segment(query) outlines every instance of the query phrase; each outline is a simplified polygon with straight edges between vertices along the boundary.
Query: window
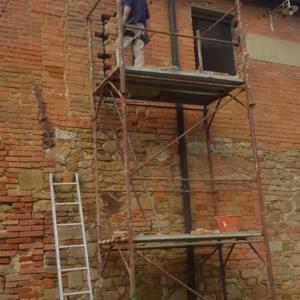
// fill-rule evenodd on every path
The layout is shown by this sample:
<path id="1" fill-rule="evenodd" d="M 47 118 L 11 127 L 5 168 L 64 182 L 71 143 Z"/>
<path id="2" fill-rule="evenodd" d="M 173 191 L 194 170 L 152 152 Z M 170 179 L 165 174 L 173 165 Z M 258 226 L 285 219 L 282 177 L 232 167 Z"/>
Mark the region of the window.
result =
<path id="1" fill-rule="evenodd" d="M 202 65 L 203 70 L 224 73 L 232 75 L 236 74 L 233 45 L 205 40 L 201 40 L 200 43 L 201 48 L 199 52 L 198 48 L 199 42 L 195 41 L 195 57 L 197 70 Z M 223 14 L 219 12 L 212 11 L 200 8 L 192 8 L 193 28 L 194 35 L 200 34 L 216 22 Z M 224 40 L 229 41 L 233 41 L 233 21 L 231 16 L 229 15 L 216 25 L 203 36 L 207 38 Z M 199 62 L 199 55 L 201 59 Z"/>

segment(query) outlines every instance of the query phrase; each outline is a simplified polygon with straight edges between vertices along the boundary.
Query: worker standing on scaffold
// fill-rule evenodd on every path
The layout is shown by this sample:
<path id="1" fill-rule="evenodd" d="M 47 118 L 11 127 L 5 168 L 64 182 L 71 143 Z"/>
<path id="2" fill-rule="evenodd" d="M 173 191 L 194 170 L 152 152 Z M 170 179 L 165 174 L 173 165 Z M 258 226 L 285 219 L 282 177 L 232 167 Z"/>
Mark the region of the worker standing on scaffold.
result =
<path id="1" fill-rule="evenodd" d="M 124 32 L 124 49 L 131 47 L 133 51 L 134 59 L 134 67 L 144 67 L 144 49 L 145 45 L 149 42 L 149 36 L 146 29 L 149 29 L 150 23 L 150 16 L 148 7 L 147 0 L 122 0 L 123 8 L 123 24 L 125 29 Z"/>

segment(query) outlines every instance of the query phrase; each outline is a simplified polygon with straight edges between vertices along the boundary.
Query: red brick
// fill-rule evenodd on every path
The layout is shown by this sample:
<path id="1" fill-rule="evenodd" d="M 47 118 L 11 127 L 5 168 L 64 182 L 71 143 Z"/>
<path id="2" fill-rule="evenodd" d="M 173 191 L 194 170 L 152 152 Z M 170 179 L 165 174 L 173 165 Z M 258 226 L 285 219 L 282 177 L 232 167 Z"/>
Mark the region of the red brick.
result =
<path id="1" fill-rule="evenodd" d="M 31 230 L 31 226 L 7 226 L 6 229 L 10 232 L 16 232 L 29 231 Z"/>
<path id="2" fill-rule="evenodd" d="M 43 231 L 26 231 L 28 232 L 24 231 L 26 232 L 21 232 L 19 233 L 20 237 L 34 237 L 43 236 Z"/>
<path id="3" fill-rule="evenodd" d="M 20 225 L 24 226 L 27 225 L 39 225 L 44 223 L 45 222 L 41 219 L 32 219 L 28 220 L 22 220 L 20 221 Z"/>
<path id="4" fill-rule="evenodd" d="M 28 243 L 29 243 L 33 240 L 30 238 L 10 238 L 6 240 L 6 243 L 13 244 Z"/>
<path id="5" fill-rule="evenodd" d="M 16 251 L 10 250 L 4 251 L 6 250 L 1 250 L 0 253 L 0 257 L 9 257 L 14 256 L 16 255 Z"/>
<path id="6" fill-rule="evenodd" d="M 0 258 L 0 264 L 9 264 L 10 263 L 10 259 L 8 258 Z"/>
<path id="7" fill-rule="evenodd" d="M 41 242 L 34 242 L 36 243 L 20 244 L 19 249 L 23 250 L 30 249 L 39 249 L 44 247 L 44 244 Z"/>
<path id="8" fill-rule="evenodd" d="M 44 288 L 48 289 L 55 288 L 57 285 L 57 281 L 55 279 L 45 278 L 44 281 Z"/>
<path id="9" fill-rule="evenodd" d="M 6 245 L 1 245 L 1 250 L 17 250 L 18 249 L 17 245 L 11 244 L 4 244 Z"/>

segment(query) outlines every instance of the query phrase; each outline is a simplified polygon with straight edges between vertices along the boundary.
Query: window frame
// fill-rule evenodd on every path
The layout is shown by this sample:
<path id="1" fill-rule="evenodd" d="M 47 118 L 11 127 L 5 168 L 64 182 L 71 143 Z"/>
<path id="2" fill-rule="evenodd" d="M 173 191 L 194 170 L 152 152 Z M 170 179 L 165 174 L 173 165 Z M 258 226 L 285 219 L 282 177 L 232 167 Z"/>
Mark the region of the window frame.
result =
<path id="1" fill-rule="evenodd" d="M 227 11 L 221 10 L 214 8 L 200 6 L 196 6 L 191 6 L 191 7 L 192 29 L 194 33 L 194 19 L 198 18 L 199 19 L 210 21 L 213 23 L 223 16 L 227 13 Z M 234 25 L 234 14 L 230 13 L 218 24 L 215 25 L 218 26 L 221 24 L 225 24 L 229 26 L 230 32 L 231 41 L 234 42 L 235 38 Z M 225 72 L 231 75 L 237 75 L 236 54 L 235 49 L 232 44 L 232 55 L 230 55 L 232 60 L 230 68 L 233 72 Z M 197 68 L 198 57 L 197 52 L 198 47 L 197 42 L 195 39 L 195 63 Z M 203 49 L 202 50 L 202 61 L 204 60 Z M 204 71 L 219 72 L 220 71 L 203 70 Z M 225 73 L 221 71 L 219 73 Z M 207 37 L 206 35 L 203 37 Z"/>

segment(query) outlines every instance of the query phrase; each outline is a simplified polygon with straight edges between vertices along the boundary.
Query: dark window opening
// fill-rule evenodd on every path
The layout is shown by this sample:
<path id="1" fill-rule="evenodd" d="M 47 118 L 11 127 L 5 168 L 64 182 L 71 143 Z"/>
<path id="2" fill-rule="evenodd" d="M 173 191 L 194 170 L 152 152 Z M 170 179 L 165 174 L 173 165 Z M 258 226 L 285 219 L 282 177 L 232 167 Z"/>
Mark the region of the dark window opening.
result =
<path id="1" fill-rule="evenodd" d="M 234 54 L 234 49 L 232 44 L 228 44 L 204 40 L 201 40 L 201 49 L 199 53 L 198 47 L 199 43 L 195 39 L 195 52 L 196 68 L 214 72 L 226 73 L 234 76 L 236 72 Z M 198 8 L 192 8 L 193 26 L 193 31 L 195 36 L 198 34 L 203 32 L 217 21 L 222 15 L 221 13 Z M 214 39 L 233 41 L 233 21 L 231 16 L 229 15 L 207 32 L 203 37 Z M 199 54 L 201 58 L 199 62 Z"/>

